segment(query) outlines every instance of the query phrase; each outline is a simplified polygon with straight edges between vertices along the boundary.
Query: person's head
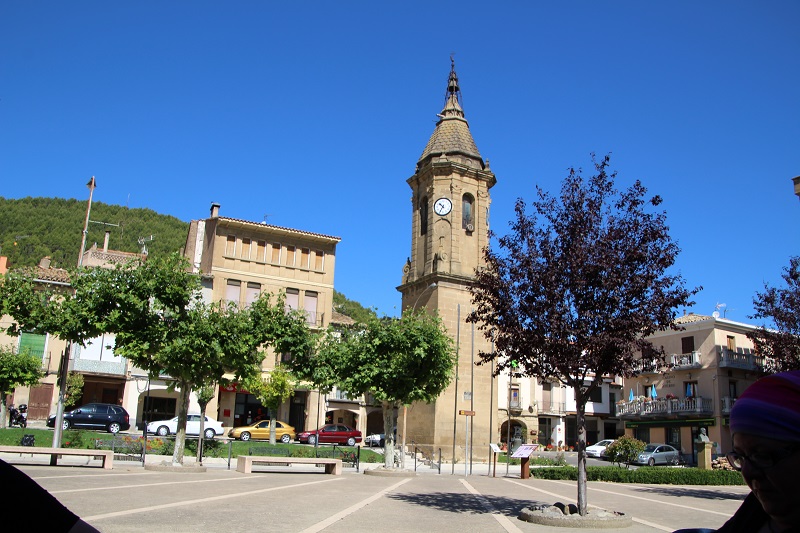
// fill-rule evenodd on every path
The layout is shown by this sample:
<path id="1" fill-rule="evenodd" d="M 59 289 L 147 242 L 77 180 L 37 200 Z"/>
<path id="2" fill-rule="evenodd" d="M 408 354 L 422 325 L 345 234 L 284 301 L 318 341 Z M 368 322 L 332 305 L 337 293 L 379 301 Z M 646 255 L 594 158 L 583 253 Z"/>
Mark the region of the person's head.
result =
<path id="1" fill-rule="evenodd" d="M 800 526 L 800 499 L 797 495 L 800 481 L 800 371 L 791 371 L 764 377 L 746 389 L 733 406 L 730 417 L 730 427 L 733 438 L 733 451 L 729 456 L 732 465 L 740 468 L 745 480 L 767 513 L 778 524 L 786 526 Z"/>

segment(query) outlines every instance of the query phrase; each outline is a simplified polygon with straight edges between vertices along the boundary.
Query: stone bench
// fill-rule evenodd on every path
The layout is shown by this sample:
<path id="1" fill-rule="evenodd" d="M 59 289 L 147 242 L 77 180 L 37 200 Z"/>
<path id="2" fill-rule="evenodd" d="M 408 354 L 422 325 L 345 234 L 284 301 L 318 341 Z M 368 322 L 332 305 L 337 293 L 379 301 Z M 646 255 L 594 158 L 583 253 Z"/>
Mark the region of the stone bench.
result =
<path id="1" fill-rule="evenodd" d="M 53 456 L 53 465 L 59 456 L 84 456 L 97 458 L 102 460 L 102 469 L 113 469 L 113 464 L 114 452 L 111 450 L 96 450 L 71 448 L 34 447 L 28 446 L 0 446 L 0 453 L 40 454 Z"/>
<path id="2" fill-rule="evenodd" d="M 236 471 L 248 474 L 252 473 L 252 468 L 253 464 L 285 465 L 297 464 L 309 464 L 325 467 L 325 474 L 342 475 L 342 463 L 341 459 L 321 458 L 297 457 L 283 457 L 239 455 L 237 459 L 237 464 Z"/>

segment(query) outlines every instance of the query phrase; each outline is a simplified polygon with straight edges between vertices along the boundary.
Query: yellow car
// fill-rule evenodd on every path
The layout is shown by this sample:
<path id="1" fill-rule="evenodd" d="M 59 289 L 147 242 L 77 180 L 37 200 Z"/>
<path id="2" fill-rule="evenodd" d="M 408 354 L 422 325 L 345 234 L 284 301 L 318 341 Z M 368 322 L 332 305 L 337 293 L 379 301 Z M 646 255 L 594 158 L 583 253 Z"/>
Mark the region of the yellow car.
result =
<path id="1" fill-rule="evenodd" d="M 246 441 L 253 439 L 259 439 L 268 440 L 270 437 L 270 420 L 263 420 L 255 422 L 249 426 L 235 427 L 228 432 L 229 437 Z M 296 433 L 294 427 L 290 426 L 284 422 L 276 421 L 276 438 L 283 443 L 290 443 L 295 439 Z"/>

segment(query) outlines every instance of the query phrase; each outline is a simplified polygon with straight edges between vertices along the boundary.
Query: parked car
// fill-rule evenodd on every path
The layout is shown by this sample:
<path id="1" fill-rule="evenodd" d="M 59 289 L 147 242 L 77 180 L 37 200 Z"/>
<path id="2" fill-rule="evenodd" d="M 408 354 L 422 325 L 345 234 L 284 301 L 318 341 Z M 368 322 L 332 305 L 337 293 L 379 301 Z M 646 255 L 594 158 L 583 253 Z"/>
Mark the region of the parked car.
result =
<path id="1" fill-rule="evenodd" d="M 247 426 L 235 427 L 228 432 L 228 436 L 235 439 L 239 439 L 243 441 L 248 441 L 252 439 L 270 439 L 270 420 L 261 420 Z M 295 428 L 281 421 L 276 421 L 276 438 L 284 443 L 289 443 L 296 439 L 296 435 Z"/>
<path id="2" fill-rule="evenodd" d="M 171 419 L 150 422 L 147 426 L 147 433 L 156 434 L 160 436 L 166 436 L 177 433 L 178 419 L 177 416 Z M 206 416 L 204 424 L 204 435 L 206 439 L 211 439 L 218 435 L 222 435 L 224 431 L 221 423 Z M 186 435 L 199 435 L 200 427 L 200 414 L 190 414 L 187 416 Z"/>
<path id="3" fill-rule="evenodd" d="M 653 466 L 657 464 L 678 465 L 680 460 L 680 455 L 679 451 L 670 445 L 662 444 L 647 444 L 643 452 L 639 454 L 633 464 Z"/>
<path id="4" fill-rule="evenodd" d="M 377 446 L 381 447 L 385 447 L 385 434 L 381 433 L 382 434 L 371 434 L 364 438 L 364 444 L 369 447 Z"/>
<path id="5" fill-rule="evenodd" d="M 62 429 L 78 428 L 106 430 L 111 433 L 117 433 L 120 431 L 124 431 L 130 428 L 130 418 L 128 412 L 120 406 L 112 404 L 98 403 L 89 403 L 71 411 L 64 413 Z M 51 428 L 55 427 L 55 422 L 56 416 L 54 414 L 48 418 L 46 425 Z"/>
<path id="6" fill-rule="evenodd" d="M 586 448 L 586 454 L 588 457 L 601 458 L 605 457 L 605 453 L 606 449 L 610 444 L 614 442 L 614 439 L 606 439 L 600 441 L 595 444 L 591 445 Z"/>
<path id="7" fill-rule="evenodd" d="M 305 431 L 297 434 L 297 440 L 302 443 L 314 444 L 318 443 L 324 443 L 345 444 L 349 446 L 353 446 L 362 441 L 362 432 L 341 424 L 328 424 L 317 430 L 309 431 Z"/>

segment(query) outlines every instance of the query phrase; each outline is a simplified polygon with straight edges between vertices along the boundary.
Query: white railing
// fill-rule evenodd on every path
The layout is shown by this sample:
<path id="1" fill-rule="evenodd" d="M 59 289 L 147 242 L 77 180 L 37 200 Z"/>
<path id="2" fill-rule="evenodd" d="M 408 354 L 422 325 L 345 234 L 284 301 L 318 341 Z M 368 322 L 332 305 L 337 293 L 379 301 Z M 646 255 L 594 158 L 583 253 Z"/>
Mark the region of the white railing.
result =
<path id="1" fill-rule="evenodd" d="M 637 400 L 617 404 L 617 416 L 648 416 L 659 415 L 711 413 L 713 408 L 711 399 L 698 397 L 694 398 L 674 399 Z"/>

